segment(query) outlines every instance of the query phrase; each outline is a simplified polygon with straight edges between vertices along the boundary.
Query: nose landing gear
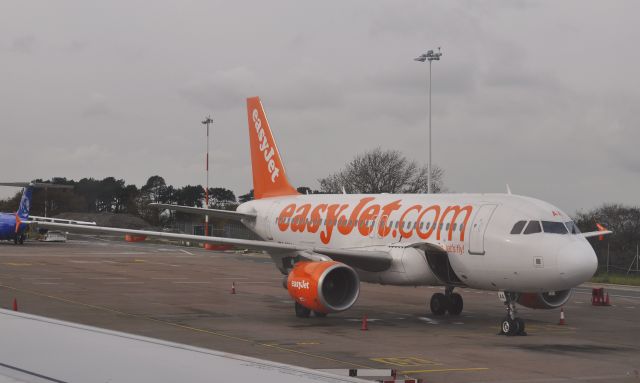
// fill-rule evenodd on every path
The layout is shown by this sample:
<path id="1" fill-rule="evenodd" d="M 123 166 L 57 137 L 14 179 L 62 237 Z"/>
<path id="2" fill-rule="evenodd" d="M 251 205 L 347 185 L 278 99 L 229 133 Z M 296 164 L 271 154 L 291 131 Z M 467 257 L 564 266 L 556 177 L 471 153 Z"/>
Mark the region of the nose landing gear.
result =
<path id="1" fill-rule="evenodd" d="M 507 314 L 501 323 L 499 335 L 516 336 L 524 336 L 528 334 L 525 331 L 525 321 L 515 316 L 517 312 L 515 303 L 517 299 L 517 295 L 514 293 L 504 292 L 500 292 L 499 295 L 502 300 L 504 295 L 504 303 L 506 308 Z"/>
<path id="2" fill-rule="evenodd" d="M 431 311 L 435 316 L 439 316 L 443 315 L 447 312 L 451 315 L 457 316 L 462 312 L 463 306 L 463 299 L 461 295 L 453 292 L 454 287 L 448 285 L 445 289 L 445 293 L 436 293 L 432 295 L 429 306 Z"/>

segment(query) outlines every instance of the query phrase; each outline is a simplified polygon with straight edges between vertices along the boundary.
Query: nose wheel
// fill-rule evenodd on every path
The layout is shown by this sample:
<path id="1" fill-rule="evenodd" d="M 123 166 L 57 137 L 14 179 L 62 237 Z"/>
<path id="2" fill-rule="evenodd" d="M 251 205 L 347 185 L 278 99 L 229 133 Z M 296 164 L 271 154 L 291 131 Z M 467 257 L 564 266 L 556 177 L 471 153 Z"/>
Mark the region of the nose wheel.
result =
<path id="1" fill-rule="evenodd" d="M 517 311 L 515 303 L 517 296 L 513 293 L 504 292 L 505 300 L 504 304 L 506 308 L 507 314 L 501 323 L 500 327 L 500 331 L 499 335 L 516 336 L 524 336 L 528 334 L 525 331 L 525 324 L 524 320 L 516 316 Z"/>
<path id="2" fill-rule="evenodd" d="M 432 295 L 429 306 L 431 311 L 433 315 L 438 316 L 444 315 L 447 311 L 450 315 L 456 316 L 462 312 L 463 306 L 463 299 L 461 295 L 457 293 L 453 293 L 453 287 L 447 287 L 444 294 L 442 293 L 436 293 Z"/>

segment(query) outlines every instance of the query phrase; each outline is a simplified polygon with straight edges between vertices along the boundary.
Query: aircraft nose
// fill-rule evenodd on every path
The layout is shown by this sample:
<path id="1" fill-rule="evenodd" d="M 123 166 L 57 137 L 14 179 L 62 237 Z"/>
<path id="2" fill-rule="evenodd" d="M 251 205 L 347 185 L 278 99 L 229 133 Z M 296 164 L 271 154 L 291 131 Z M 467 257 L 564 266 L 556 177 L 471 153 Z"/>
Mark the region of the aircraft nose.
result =
<path id="1" fill-rule="evenodd" d="M 597 269 L 598 263 L 597 257 L 593 249 L 589 243 L 585 241 L 577 241 L 563 247 L 559 250 L 557 258 L 559 271 L 562 279 L 576 286 L 588 280 L 593 276 Z"/>

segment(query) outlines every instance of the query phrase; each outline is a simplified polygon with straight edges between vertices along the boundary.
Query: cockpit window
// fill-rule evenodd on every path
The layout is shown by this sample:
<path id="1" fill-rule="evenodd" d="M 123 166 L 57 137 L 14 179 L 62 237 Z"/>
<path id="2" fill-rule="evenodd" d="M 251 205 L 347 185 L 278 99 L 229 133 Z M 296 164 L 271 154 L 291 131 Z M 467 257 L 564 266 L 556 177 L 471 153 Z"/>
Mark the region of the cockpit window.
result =
<path id="1" fill-rule="evenodd" d="M 524 234 L 529 234 L 540 233 L 542 230 L 539 221 L 530 221 L 527 226 L 523 233 Z"/>
<path id="2" fill-rule="evenodd" d="M 570 234 L 580 234 L 580 231 L 575 222 L 571 221 L 567 222 L 565 224 Z"/>
<path id="3" fill-rule="evenodd" d="M 526 223 L 526 221 L 522 220 L 524 221 L 519 221 L 515 223 L 512 229 L 510 234 L 520 234 Z"/>
<path id="4" fill-rule="evenodd" d="M 566 227 L 562 222 L 542 221 L 543 230 L 545 233 L 560 234 L 568 234 L 567 228 Z"/>

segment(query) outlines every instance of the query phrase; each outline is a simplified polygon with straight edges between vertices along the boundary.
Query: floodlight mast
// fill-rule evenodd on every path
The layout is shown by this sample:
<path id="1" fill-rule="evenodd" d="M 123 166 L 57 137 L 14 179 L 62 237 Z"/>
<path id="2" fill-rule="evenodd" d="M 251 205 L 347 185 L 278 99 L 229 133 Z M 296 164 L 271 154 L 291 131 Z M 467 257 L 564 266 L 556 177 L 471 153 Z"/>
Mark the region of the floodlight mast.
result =
<path id="1" fill-rule="evenodd" d="M 210 116 L 206 116 L 208 117 L 202 121 L 202 124 L 206 125 L 206 158 L 205 163 L 206 177 L 205 200 L 206 208 L 209 209 L 209 128 L 213 121 Z M 205 236 L 209 236 L 209 216 L 205 214 L 205 228 L 204 232 Z"/>
<path id="2" fill-rule="evenodd" d="M 422 62 L 429 61 L 429 76 L 428 99 L 429 108 L 428 115 L 428 178 L 427 193 L 431 194 L 432 192 L 431 174 L 432 154 L 432 147 L 431 108 L 431 82 L 432 84 L 431 75 L 431 67 L 432 61 L 439 61 L 441 56 L 442 56 L 441 47 L 438 47 L 438 51 L 434 53 L 434 50 L 429 50 L 413 60 L 416 61 Z"/>

